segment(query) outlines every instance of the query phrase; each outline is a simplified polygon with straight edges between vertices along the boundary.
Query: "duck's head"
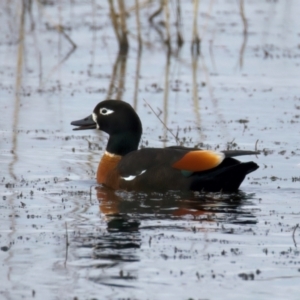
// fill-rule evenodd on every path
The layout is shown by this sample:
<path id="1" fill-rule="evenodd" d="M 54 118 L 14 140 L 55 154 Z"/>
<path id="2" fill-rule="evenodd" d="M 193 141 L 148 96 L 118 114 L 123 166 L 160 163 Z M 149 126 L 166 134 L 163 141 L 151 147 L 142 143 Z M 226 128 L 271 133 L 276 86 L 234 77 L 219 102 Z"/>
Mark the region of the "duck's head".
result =
<path id="1" fill-rule="evenodd" d="M 79 126 L 73 130 L 97 129 L 108 133 L 110 137 L 108 143 L 106 150 L 111 153 L 119 155 L 124 155 L 137 149 L 142 132 L 142 127 L 140 119 L 130 104 L 119 100 L 106 100 L 97 104 L 91 115 L 81 120 L 71 122 L 71 125 Z"/>

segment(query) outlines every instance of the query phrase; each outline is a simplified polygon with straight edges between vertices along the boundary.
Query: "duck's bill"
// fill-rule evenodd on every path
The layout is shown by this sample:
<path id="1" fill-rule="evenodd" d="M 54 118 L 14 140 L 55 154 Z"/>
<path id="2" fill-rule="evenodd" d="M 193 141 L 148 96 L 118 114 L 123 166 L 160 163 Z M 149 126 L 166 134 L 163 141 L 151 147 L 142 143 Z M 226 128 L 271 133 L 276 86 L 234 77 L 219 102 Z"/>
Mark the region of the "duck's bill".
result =
<path id="1" fill-rule="evenodd" d="M 74 121 L 71 122 L 71 125 L 75 126 L 79 126 L 78 127 L 73 129 L 74 130 L 83 130 L 92 129 L 96 129 L 96 124 L 93 119 L 92 115 L 89 116 L 85 118 L 80 120 Z"/>

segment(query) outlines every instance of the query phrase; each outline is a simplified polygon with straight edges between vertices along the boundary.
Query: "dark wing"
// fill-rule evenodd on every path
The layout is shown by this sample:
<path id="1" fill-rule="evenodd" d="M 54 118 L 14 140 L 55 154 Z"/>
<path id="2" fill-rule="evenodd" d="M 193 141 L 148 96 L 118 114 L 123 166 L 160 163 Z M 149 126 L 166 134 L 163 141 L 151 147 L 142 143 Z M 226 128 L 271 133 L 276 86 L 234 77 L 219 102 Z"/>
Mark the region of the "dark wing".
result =
<path id="1" fill-rule="evenodd" d="M 141 173 L 154 167 L 160 166 L 168 164 L 171 165 L 171 163 L 178 160 L 188 151 L 176 150 L 171 151 L 166 148 L 144 148 L 139 150 L 133 151 L 124 156 L 119 163 L 117 167 L 119 173 L 121 177 L 136 176 L 140 175 Z"/>
<path id="2" fill-rule="evenodd" d="M 163 165 L 175 169 L 192 172 L 205 171 L 214 168 L 220 164 L 225 157 L 224 153 L 207 150 L 199 150 L 171 147 L 173 148 L 146 148 L 131 152 L 122 158 L 118 165 L 118 171 L 122 177 L 137 176 L 152 168 L 161 166 Z"/>
<path id="3" fill-rule="evenodd" d="M 220 151 L 225 154 L 225 157 L 233 157 L 247 155 L 256 155 L 260 154 L 260 151 L 242 150 L 222 150 L 224 151 Z M 193 151 L 202 150 L 204 149 L 193 148 L 181 146 L 169 146 L 171 147 L 167 147 L 167 149 L 174 149 L 178 150 Z"/>
<path id="4" fill-rule="evenodd" d="M 233 157 L 247 155 L 257 155 L 261 153 L 258 151 L 241 150 L 227 150 L 223 151 L 220 151 L 224 153 L 226 157 Z"/>
<path id="5" fill-rule="evenodd" d="M 119 163 L 116 170 L 121 178 L 120 187 L 127 190 L 191 190 L 199 190 L 218 191 L 222 190 L 233 191 L 237 189 L 247 174 L 258 168 L 254 162 L 242 163 L 230 156 L 257 154 L 250 151 L 225 151 L 222 153 L 212 151 L 202 150 L 188 149 L 180 147 L 172 147 L 170 148 L 146 148 L 131 152 L 123 157 Z"/>

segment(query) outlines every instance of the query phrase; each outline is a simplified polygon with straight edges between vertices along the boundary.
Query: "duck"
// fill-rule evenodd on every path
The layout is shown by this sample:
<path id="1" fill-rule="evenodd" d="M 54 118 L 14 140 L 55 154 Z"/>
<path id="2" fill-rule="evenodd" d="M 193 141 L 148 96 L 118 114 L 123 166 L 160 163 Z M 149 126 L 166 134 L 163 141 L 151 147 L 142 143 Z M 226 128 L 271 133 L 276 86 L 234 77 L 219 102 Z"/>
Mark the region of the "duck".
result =
<path id="1" fill-rule="evenodd" d="M 142 133 L 142 124 L 138 115 L 131 105 L 125 101 L 108 99 L 101 102 L 96 105 L 91 115 L 83 119 L 71 122 L 71 125 L 76 126 L 73 130 L 83 130 L 94 129 L 102 131 L 109 135 L 105 151 L 100 160 L 96 174 L 97 183 L 114 190 L 154 192 L 180 191 L 217 192 L 237 192 L 246 175 L 260 168 L 254 161 L 242 162 L 233 157 L 244 155 L 257 155 L 259 151 L 237 150 L 231 150 L 217 151 L 180 146 L 176 145 L 163 148 L 144 148 L 138 149 Z"/>

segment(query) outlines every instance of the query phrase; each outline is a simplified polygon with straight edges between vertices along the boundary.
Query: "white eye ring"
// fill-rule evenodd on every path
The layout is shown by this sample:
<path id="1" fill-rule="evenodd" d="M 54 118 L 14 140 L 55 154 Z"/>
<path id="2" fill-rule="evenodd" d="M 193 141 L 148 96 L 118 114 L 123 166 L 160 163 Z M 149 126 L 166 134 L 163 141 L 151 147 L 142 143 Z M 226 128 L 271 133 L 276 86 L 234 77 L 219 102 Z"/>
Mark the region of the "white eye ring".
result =
<path id="1" fill-rule="evenodd" d="M 108 109 L 104 107 L 105 108 L 102 108 L 99 110 L 100 114 L 104 115 L 108 115 L 114 113 L 114 111 L 110 109 Z"/>

